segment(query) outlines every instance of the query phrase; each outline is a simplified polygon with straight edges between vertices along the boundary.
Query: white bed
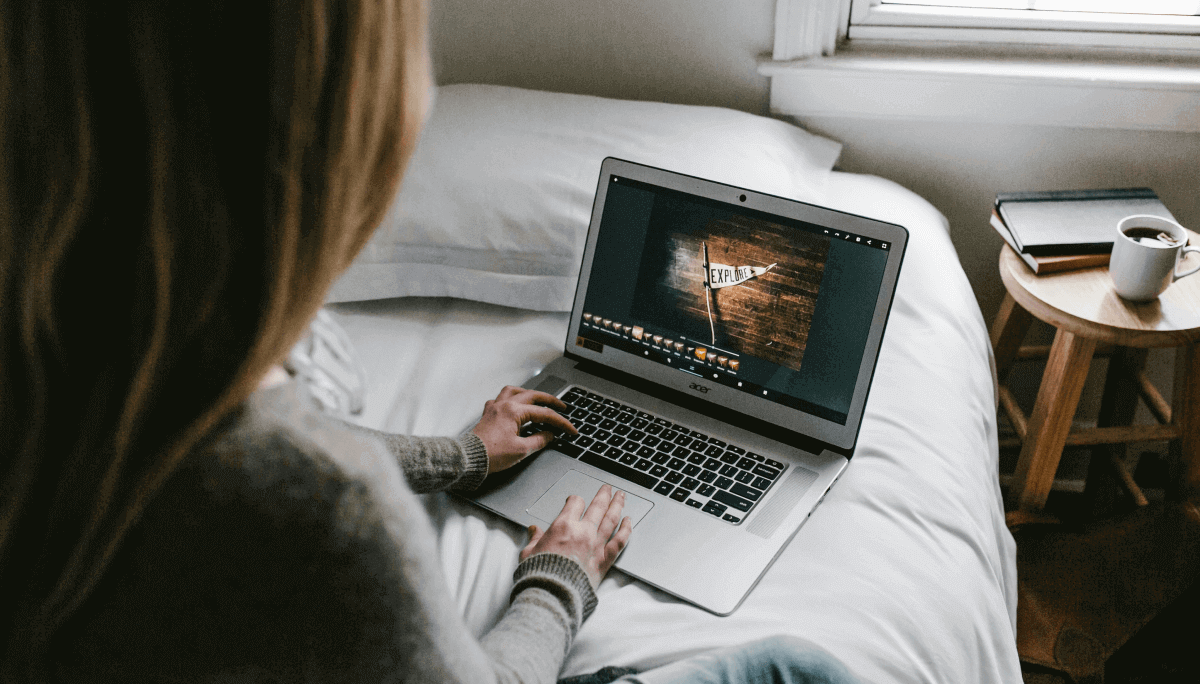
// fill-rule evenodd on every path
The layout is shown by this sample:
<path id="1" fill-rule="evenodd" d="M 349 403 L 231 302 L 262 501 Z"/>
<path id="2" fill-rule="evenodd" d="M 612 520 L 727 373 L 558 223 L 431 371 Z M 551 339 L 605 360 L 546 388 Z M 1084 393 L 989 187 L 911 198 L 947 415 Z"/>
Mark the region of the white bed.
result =
<path id="1" fill-rule="evenodd" d="M 1015 641 L 1016 585 L 1014 543 L 1005 526 L 998 484 L 994 387 L 986 327 L 953 248 L 944 216 L 917 195 L 882 178 L 829 171 L 837 155 L 837 144 L 778 128 L 781 122 L 703 108 L 676 108 L 688 116 L 729 117 L 728 126 L 761 125 L 795 143 L 794 151 L 777 159 L 796 173 L 782 182 L 766 161 L 751 172 L 717 153 L 725 172 L 749 178 L 755 187 L 906 226 L 911 236 L 854 458 L 845 474 L 735 614 L 721 619 L 614 572 L 599 587 L 600 606 L 579 633 L 562 675 L 586 674 L 609 664 L 649 669 L 702 651 L 775 634 L 794 634 L 823 646 L 868 682 L 1021 682 Z M 471 205 L 446 219 L 442 206 L 393 218 L 366 254 L 367 269 L 348 275 L 339 299 L 362 299 L 388 263 L 418 255 L 420 277 L 386 275 L 375 296 L 449 294 L 330 304 L 330 309 L 349 334 L 367 373 L 364 425 L 406 434 L 452 435 L 469 426 L 483 404 L 505 384 L 520 384 L 563 350 L 568 316 L 553 291 L 571 283 L 569 253 L 591 201 L 564 211 L 569 220 L 532 226 L 544 234 L 497 237 L 483 227 L 489 209 Z M 428 496 L 428 508 L 440 535 L 441 562 L 470 629 L 483 634 L 505 608 L 524 530 L 446 495 Z M 468 149 L 490 144 L 476 138 L 483 119 L 511 116 L 535 135 L 553 138 L 560 131 L 518 111 L 522 105 L 545 111 L 566 130 L 579 124 L 580 113 L 615 107 L 655 121 L 666 106 L 478 87 L 441 90 L 438 111 L 451 107 L 481 118 L 439 123 L 437 111 L 401 196 L 446 180 L 429 171 L 430 159 L 452 154 L 446 133 Z M 544 230 L 562 222 L 565 270 L 529 268 L 530 255 L 513 261 L 510 246 L 531 240 L 554 243 Z M 686 126 L 674 125 L 659 157 L 647 161 L 703 173 L 710 146 L 694 161 L 670 157 L 687 139 Z M 507 173 L 532 161 L 515 154 L 482 172 L 492 200 L 512 196 Z M 646 151 L 645 136 L 664 134 L 641 127 L 622 150 L 609 133 L 584 125 L 588 145 L 636 154 Z M 429 225 L 432 220 L 454 220 L 473 227 L 453 246 Z M 599 157 L 568 184 L 545 192 L 568 197 L 598 172 Z M 492 263 L 498 273 L 478 273 L 489 245 L 506 256 Z M 508 215 L 498 222 L 524 231 L 537 221 Z M 428 243 L 415 252 L 396 248 L 415 233 Z M 470 205 L 461 188 L 441 189 L 450 200 Z M 540 153 L 562 154 L 561 140 Z M 452 264 L 454 250 L 466 251 L 465 261 Z M 444 173 L 465 173 L 458 159 Z M 769 139 L 747 158 L 773 148 Z M 705 118 L 698 130 L 714 131 Z"/>

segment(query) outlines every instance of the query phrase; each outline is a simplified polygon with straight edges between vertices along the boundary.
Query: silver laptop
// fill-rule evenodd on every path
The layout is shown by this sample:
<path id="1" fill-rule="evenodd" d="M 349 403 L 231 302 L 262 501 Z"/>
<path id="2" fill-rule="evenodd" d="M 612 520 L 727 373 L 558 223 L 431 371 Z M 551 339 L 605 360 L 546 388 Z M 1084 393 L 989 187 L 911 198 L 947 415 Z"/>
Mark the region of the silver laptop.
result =
<path id="1" fill-rule="evenodd" d="M 474 503 L 522 525 L 549 525 L 572 493 L 589 501 L 605 482 L 627 493 L 625 511 L 635 525 L 628 545 L 614 566 L 622 572 L 721 616 L 734 611 L 838 478 L 852 456 L 907 240 L 904 227 L 611 158 L 603 161 L 564 354 L 524 385 L 562 397 L 579 436 L 565 437 L 513 468 L 490 476 L 472 496 Z"/>

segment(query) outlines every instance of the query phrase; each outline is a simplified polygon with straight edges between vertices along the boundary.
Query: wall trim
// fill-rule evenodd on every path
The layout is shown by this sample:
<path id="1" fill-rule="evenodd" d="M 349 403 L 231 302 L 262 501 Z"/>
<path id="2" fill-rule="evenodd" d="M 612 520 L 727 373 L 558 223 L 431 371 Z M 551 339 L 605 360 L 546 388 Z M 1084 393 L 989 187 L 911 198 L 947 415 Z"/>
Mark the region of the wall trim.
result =
<path id="1" fill-rule="evenodd" d="M 759 72 L 771 78 L 770 107 L 772 113 L 802 118 L 823 116 L 1116 129 L 1200 132 L 1200 69 L 1166 65 L 1103 64 L 1060 61 L 1012 61 L 973 59 L 922 59 L 864 56 L 837 56 L 788 61 L 771 60 L 760 63 Z"/>

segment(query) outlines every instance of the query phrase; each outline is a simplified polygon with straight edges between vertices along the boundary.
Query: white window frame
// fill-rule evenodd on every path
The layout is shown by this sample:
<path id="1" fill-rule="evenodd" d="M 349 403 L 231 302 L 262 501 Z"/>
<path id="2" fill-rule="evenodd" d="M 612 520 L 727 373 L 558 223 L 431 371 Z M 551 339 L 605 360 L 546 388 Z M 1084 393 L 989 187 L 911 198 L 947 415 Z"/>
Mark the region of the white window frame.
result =
<path id="1" fill-rule="evenodd" d="M 1200 17 L 997 9 L 987 9 L 883 4 L 882 0 L 851 0 L 847 37 L 851 40 L 936 41 L 1115 48 L 1145 50 L 1179 50 L 1200 51 Z"/>
<path id="2" fill-rule="evenodd" d="M 771 77 L 770 107 L 774 113 L 798 118 L 823 117 L 921 120 L 1093 128 L 1200 132 L 1200 50 L 1188 47 L 1197 37 L 1178 33 L 1119 33 L 1126 42 L 1097 45 L 1096 35 L 1117 32 L 1096 30 L 1079 31 L 1050 47 L 1057 31 L 1029 26 L 1016 29 L 954 26 L 850 25 L 853 4 L 864 0 L 777 0 L 774 57 L 761 63 L 758 72 Z M 1154 46 L 1133 44 L 1148 37 L 1157 41 Z M 883 20 L 884 12 L 866 19 Z"/>

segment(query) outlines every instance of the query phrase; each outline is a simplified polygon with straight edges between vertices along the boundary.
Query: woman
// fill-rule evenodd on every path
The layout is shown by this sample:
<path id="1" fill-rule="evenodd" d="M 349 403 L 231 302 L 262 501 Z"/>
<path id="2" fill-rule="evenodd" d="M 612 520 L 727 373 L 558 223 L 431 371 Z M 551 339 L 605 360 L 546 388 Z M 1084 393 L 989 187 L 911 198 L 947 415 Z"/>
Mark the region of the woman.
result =
<path id="1" fill-rule="evenodd" d="M 367 239 L 391 199 L 418 134 L 430 84 L 424 9 L 419 0 L 120 2 L 32 1 L 5 4 L 0 24 L 0 529 L 0 672 L 6 681 L 494 681 L 554 681 L 576 631 L 595 603 L 594 589 L 626 542 L 631 526 L 619 517 L 623 499 L 604 488 L 588 506 L 574 497 L 547 531 L 534 530 L 517 570 L 512 605 L 498 625 L 478 642 L 465 631 L 436 564 L 434 534 L 413 492 L 473 485 L 547 444 L 548 433 L 520 439 L 517 426 L 531 419 L 571 431 L 550 395 L 507 388 L 487 406 L 481 423 L 459 440 L 379 437 L 320 416 L 293 383 L 272 384 L 272 372 L 322 303 L 325 292 Z"/>

